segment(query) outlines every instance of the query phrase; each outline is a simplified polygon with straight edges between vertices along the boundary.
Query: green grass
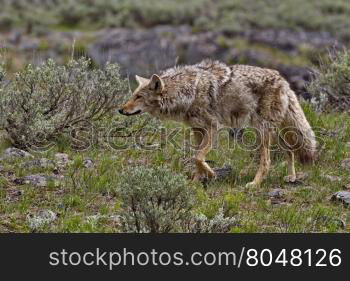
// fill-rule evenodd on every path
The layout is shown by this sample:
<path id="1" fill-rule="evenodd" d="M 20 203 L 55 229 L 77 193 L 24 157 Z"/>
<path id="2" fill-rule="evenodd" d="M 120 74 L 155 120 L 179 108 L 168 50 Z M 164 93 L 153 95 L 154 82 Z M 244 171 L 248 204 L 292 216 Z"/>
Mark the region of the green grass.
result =
<path id="1" fill-rule="evenodd" d="M 223 208 L 225 216 L 235 217 L 238 222 L 237 226 L 231 228 L 231 232 L 350 232 L 350 219 L 349 210 L 340 203 L 331 202 L 330 198 L 333 193 L 344 189 L 350 182 L 349 172 L 340 167 L 340 163 L 343 158 L 350 157 L 350 148 L 346 145 L 350 140 L 350 116 L 345 114 L 317 114 L 307 106 L 303 106 L 309 121 L 316 128 L 317 135 L 324 148 L 316 165 L 304 167 L 297 165 L 297 171 L 307 172 L 308 176 L 301 185 L 286 184 L 283 179 L 287 172 L 286 162 L 282 154 L 276 153 L 272 156 L 273 161 L 270 174 L 260 187 L 247 189 L 244 185 L 253 178 L 256 170 L 256 164 L 243 175 L 239 174 L 252 160 L 252 153 L 243 151 L 237 147 L 227 149 L 227 139 L 222 137 L 218 149 L 209 152 L 208 159 L 214 161 L 213 167 L 233 166 L 233 173 L 225 179 L 213 181 L 206 185 L 196 184 L 197 204 L 193 212 L 205 214 L 209 218 L 213 218 L 220 208 Z M 118 183 L 120 173 L 128 167 L 143 165 L 153 167 L 162 165 L 189 176 L 192 170 L 185 160 L 191 158 L 191 153 L 177 149 L 169 144 L 160 149 L 146 150 L 137 149 L 133 147 L 120 151 L 105 148 L 93 147 L 83 152 L 74 151 L 66 144 L 44 153 L 34 153 L 36 157 L 46 157 L 52 159 L 56 151 L 67 153 L 72 161 L 68 168 L 61 171 L 65 178 L 58 186 L 52 184 L 47 187 L 36 187 L 29 185 L 15 185 L 10 178 L 40 173 L 52 175 L 52 167 L 26 169 L 21 167 L 23 160 L 3 161 L 4 171 L 0 173 L 0 232 L 31 232 L 26 219 L 28 214 L 36 214 L 41 210 L 49 209 L 58 214 L 58 218 L 53 222 L 37 230 L 44 232 L 119 232 L 120 228 L 117 217 L 121 209 L 121 203 L 115 190 Z M 276 187 L 283 189 L 283 197 L 275 205 L 266 194 Z M 84 157 L 94 159 L 95 167 L 91 170 L 82 167 Z M 169 122 L 162 124 L 169 130 L 179 126 L 176 122 Z M 327 175 L 338 176 L 342 180 L 333 182 L 323 176 Z M 182 143 L 185 127 L 180 125 L 183 130 L 178 134 L 177 141 Z M 17 196 L 13 195 L 15 191 L 22 191 L 22 195 Z M 0 149 L 6 148 L 6 143 Z"/>

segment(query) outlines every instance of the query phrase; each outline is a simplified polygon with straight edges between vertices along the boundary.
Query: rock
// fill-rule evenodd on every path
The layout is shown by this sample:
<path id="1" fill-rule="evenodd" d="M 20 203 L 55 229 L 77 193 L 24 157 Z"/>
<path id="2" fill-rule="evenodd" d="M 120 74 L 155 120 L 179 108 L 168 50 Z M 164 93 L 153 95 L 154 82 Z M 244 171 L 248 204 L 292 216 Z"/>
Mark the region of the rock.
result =
<path id="1" fill-rule="evenodd" d="M 348 191 L 339 191 L 335 193 L 334 193 L 331 198 L 332 201 L 339 201 L 343 203 L 344 205 L 349 206 L 350 204 L 350 192 Z"/>
<path id="2" fill-rule="evenodd" d="M 56 153 L 55 156 L 55 161 L 56 165 L 60 167 L 61 168 L 62 168 L 66 167 L 69 163 L 70 162 L 69 157 L 67 154 L 63 153 Z"/>
<path id="3" fill-rule="evenodd" d="M 93 160 L 89 158 L 85 158 L 83 162 L 83 166 L 88 169 L 90 169 L 94 168 L 94 164 Z"/>
<path id="4" fill-rule="evenodd" d="M 219 60 L 223 61 L 227 61 L 232 60 L 232 52 L 237 54 L 237 51 L 231 49 L 226 46 L 221 46 L 218 42 L 218 38 L 222 35 L 218 32 L 214 32 L 192 33 L 191 32 L 184 34 L 178 33 L 178 37 L 174 41 L 176 47 L 178 62 L 188 64 L 193 64 L 198 62 L 204 59 L 210 58 Z"/>
<path id="5" fill-rule="evenodd" d="M 345 159 L 341 162 L 341 167 L 350 171 L 350 158 L 347 158 Z"/>
<path id="6" fill-rule="evenodd" d="M 268 196 L 271 198 L 281 199 L 282 198 L 284 194 L 284 190 L 279 188 L 276 188 L 272 190 L 273 191 L 268 192 Z"/>
<path id="7" fill-rule="evenodd" d="M 51 166 L 53 166 L 53 161 L 50 160 L 46 158 L 39 158 L 41 159 L 36 159 L 28 161 L 24 163 L 23 163 L 22 167 L 26 168 L 39 167 L 43 168 L 47 168 Z"/>
<path id="8" fill-rule="evenodd" d="M 314 48 L 326 48 L 332 46 L 335 48 L 341 48 L 343 45 L 335 38 L 331 34 L 327 32 L 322 31 L 318 31 L 286 30 L 266 29 L 262 30 L 254 29 L 246 30 L 242 35 L 250 41 L 254 43 L 258 43 L 263 44 L 286 51 L 295 53 L 299 48 L 302 45 L 312 46 Z"/>
<path id="9" fill-rule="evenodd" d="M 332 182 L 342 181 L 342 178 L 338 176 L 326 175 L 323 176 L 323 177 L 328 180 Z"/>
<path id="10" fill-rule="evenodd" d="M 27 152 L 23 150 L 16 148 L 14 148 L 10 147 L 12 148 L 7 148 L 4 152 L 0 160 L 8 159 L 25 158 L 34 158 L 34 156 Z"/>
<path id="11" fill-rule="evenodd" d="M 19 190 L 15 188 L 10 188 L 7 190 L 7 194 L 6 199 L 9 201 L 15 201 L 19 200 L 20 196 L 24 195 L 23 194 L 23 191 Z"/>
<path id="12" fill-rule="evenodd" d="M 15 184 L 21 185 L 26 184 L 30 184 L 36 187 L 46 187 L 50 181 L 54 183 L 54 185 L 58 185 L 58 181 L 62 179 L 59 178 L 46 175 L 28 175 L 30 176 L 25 176 L 21 178 L 16 178 L 14 181 Z"/>
<path id="13" fill-rule="evenodd" d="M 279 188 L 275 188 L 269 192 L 267 194 L 269 198 L 272 205 L 274 205 L 281 204 L 286 202 L 286 199 L 284 197 L 285 191 L 283 189 Z"/>
<path id="14" fill-rule="evenodd" d="M 178 27 L 162 26 L 144 30 L 135 30 L 120 28 L 105 31 L 101 33 L 98 40 L 89 46 L 87 50 L 88 56 L 92 58 L 97 64 L 104 65 L 107 61 L 116 62 L 121 66 L 122 73 L 125 77 L 129 73 L 133 78 L 135 74 L 149 76 L 156 72 L 170 67 L 175 65 L 177 57 L 177 46 L 176 41 L 179 36 L 190 36 L 190 27 Z"/>
<path id="15" fill-rule="evenodd" d="M 230 166 L 226 166 L 222 168 L 213 168 L 213 169 L 216 174 L 216 178 L 224 178 L 229 176 L 232 172 L 232 167 Z"/>
<path id="16" fill-rule="evenodd" d="M 37 230 L 41 228 L 46 225 L 51 223 L 57 219 L 57 214 L 50 210 L 41 210 L 38 215 L 27 215 L 27 222 L 29 227 L 33 230 Z"/>
<path id="17" fill-rule="evenodd" d="M 47 176 L 37 175 L 31 175 L 23 177 L 23 183 L 26 184 L 31 184 L 37 187 L 42 187 L 47 186 L 48 181 L 48 177 Z"/>

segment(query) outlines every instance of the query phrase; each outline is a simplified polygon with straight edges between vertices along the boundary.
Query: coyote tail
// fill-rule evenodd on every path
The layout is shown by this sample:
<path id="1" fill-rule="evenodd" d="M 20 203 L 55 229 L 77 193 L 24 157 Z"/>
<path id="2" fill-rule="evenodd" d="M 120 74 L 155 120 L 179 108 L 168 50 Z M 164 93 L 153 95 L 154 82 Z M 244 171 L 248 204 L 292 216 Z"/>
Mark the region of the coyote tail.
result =
<path id="1" fill-rule="evenodd" d="M 312 164 L 316 159 L 316 140 L 315 135 L 308 121 L 307 120 L 303 111 L 294 92 L 290 88 L 287 83 L 282 87 L 282 91 L 288 96 L 288 106 L 283 125 L 287 127 L 281 128 L 286 130 L 285 134 L 282 136 L 284 144 L 291 150 L 295 153 L 299 160 L 303 164 Z"/>

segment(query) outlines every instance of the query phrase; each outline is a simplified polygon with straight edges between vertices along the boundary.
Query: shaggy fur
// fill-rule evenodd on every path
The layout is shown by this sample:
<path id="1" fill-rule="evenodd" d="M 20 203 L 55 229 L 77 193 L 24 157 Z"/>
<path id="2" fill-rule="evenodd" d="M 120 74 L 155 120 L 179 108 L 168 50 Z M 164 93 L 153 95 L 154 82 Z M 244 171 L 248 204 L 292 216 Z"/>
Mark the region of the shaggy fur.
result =
<path id="1" fill-rule="evenodd" d="M 205 161 L 205 157 L 211 148 L 218 130 L 224 126 L 238 128 L 250 126 L 256 129 L 259 141 L 260 165 L 254 180 L 247 185 L 259 185 L 268 172 L 270 165 L 270 156 L 269 149 L 271 137 L 278 135 L 278 141 L 286 152 L 288 163 L 288 177 L 290 181 L 295 181 L 294 155 L 296 154 L 302 163 L 313 162 L 315 155 L 316 145 L 315 136 L 300 106 L 295 93 L 291 90 L 287 81 L 275 70 L 243 65 L 228 66 L 218 61 L 206 60 L 196 65 L 175 67 L 167 70 L 159 76 L 155 74 L 149 79 L 136 76 L 139 85 L 132 97 L 126 104 L 121 107 L 120 114 L 131 115 L 147 112 L 156 117 L 184 122 L 192 128 L 198 145 L 198 151 L 195 157 L 197 169 L 192 178 L 197 180 L 204 176 L 216 176 L 214 172 Z"/>

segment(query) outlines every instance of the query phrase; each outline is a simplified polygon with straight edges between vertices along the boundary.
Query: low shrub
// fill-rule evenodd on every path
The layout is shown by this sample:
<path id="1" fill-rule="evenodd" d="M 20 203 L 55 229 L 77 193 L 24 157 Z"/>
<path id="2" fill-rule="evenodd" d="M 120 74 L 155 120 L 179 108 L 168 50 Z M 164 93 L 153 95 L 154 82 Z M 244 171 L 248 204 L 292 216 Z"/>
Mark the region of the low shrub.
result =
<path id="1" fill-rule="evenodd" d="M 124 98 L 127 92 L 127 82 L 121 78 L 118 65 L 114 64 L 108 64 L 102 69 L 92 69 L 90 60 L 83 58 L 72 60 L 65 65 L 59 66 L 51 59 L 39 66 L 29 65 L 23 70 L 15 74 L 15 78 L 5 85 L 0 86 L 0 127 L 4 128 L 14 146 L 24 148 L 40 147 L 54 140 L 68 130 L 72 131 L 76 128 L 80 128 L 102 119 L 112 113 Z"/>
<path id="2" fill-rule="evenodd" d="M 346 50 L 329 57 L 328 61 L 322 63 L 317 73 L 316 78 L 312 81 L 308 87 L 309 92 L 311 93 L 313 97 L 312 102 L 315 108 L 320 111 L 350 111 L 350 51 Z"/>
<path id="3" fill-rule="evenodd" d="M 15 21 L 14 22 L 14 17 L 6 13 L 2 13 L 1 11 L 0 16 L 0 31 L 5 31 L 5 32 L 10 30 L 14 25 Z"/>
<path id="4" fill-rule="evenodd" d="M 171 172 L 169 169 L 160 167 L 154 168 L 140 167 L 136 167 L 123 172 L 120 176 L 117 191 L 120 197 L 122 204 L 120 212 L 120 216 L 122 224 L 122 231 L 127 232 L 145 232 L 158 233 L 179 232 L 202 233 L 227 233 L 232 227 L 237 225 L 237 219 L 234 217 L 225 217 L 222 207 L 220 208 L 213 218 L 209 218 L 203 214 L 199 213 L 194 209 L 195 205 L 198 201 L 194 190 L 189 184 L 184 176 Z"/>
<path id="5" fill-rule="evenodd" d="M 186 179 L 183 175 L 175 174 L 168 169 L 160 167 L 156 168 L 139 167 L 123 172 L 120 176 L 118 188 L 122 203 L 121 218 L 124 232 L 142 232 L 163 233 L 183 231 L 182 226 L 183 222 L 191 218 L 191 212 L 195 200 L 193 189 L 187 183 Z"/>
<path id="6" fill-rule="evenodd" d="M 223 209 L 221 207 L 212 219 L 208 218 L 207 216 L 203 214 L 195 215 L 190 222 L 187 227 L 187 232 L 196 233 L 225 233 L 229 232 L 232 227 L 236 226 L 238 222 L 235 217 L 225 217 Z"/>

